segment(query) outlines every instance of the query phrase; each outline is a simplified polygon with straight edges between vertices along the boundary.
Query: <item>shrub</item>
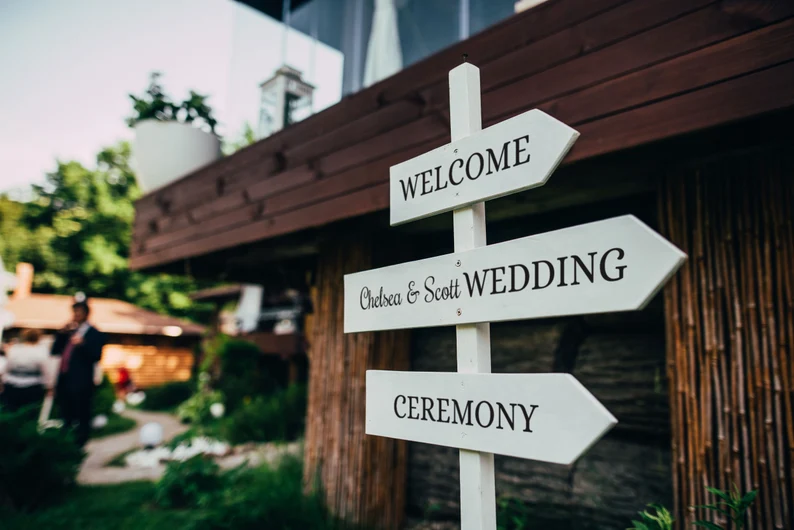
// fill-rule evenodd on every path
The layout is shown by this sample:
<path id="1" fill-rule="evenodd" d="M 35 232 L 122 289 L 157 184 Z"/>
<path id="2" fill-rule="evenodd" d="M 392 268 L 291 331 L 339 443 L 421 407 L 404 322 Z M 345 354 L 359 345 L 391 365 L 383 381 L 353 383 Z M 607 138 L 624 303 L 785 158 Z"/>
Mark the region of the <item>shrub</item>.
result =
<path id="1" fill-rule="evenodd" d="M 264 528 L 291 530 L 329 530 L 337 528 L 337 523 L 329 516 L 319 495 L 305 495 L 303 490 L 302 469 L 302 462 L 294 457 L 284 457 L 276 467 L 267 466 L 227 473 L 227 486 L 223 497 L 218 504 L 205 512 L 194 525 L 197 530 L 259 530 Z"/>
<path id="2" fill-rule="evenodd" d="M 236 410 L 249 398 L 259 395 L 267 395 L 273 393 L 277 388 L 276 382 L 265 367 L 260 350 L 250 342 L 228 339 L 220 343 L 219 352 L 221 375 L 215 385 L 225 396 L 227 409 L 230 413 Z"/>
<path id="3" fill-rule="evenodd" d="M 141 408 L 147 410 L 158 411 L 169 410 L 174 408 L 190 398 L 195 388 L 195 384 L 191 381 L 186 381 L 182 382 L 171 382 L 158 386 L 152 387 L 145 389 L 146 398 L 141 404 Z"/>
<path id="4" fill-rule="evenodd" d="M 112 412 L 113 405 L 116 400 L 116 395 L 114 387 L 106 375 L 103 374 L 103 378 L 101 383 L 95 390 L 92 407 L 93 411 L 93 417 L 101 414 L 109 416 Z"/>
<path id="5" fill-rule="evenodd" d="M 222 489 L 223 481 L 216 463 L 202 455 L 197 455 L 182 462 L 169 462 L 162 478 L 157 484 L 155 492 L 155 500 L 159 505 L 169 508 L 195 508 L 209 505 L 212 500 Z"/>
<path id="6" fill-rule="evenodd" d="M 224 403 L 224 397 L 222 392 L 210 389 L 207 379 L 201 373 L 198 391 L 192 396 L 181 404 L 177 410 L 177 415 L 180 419 L 180 421 L 193 424 L 200 424 L 212 422 L 212 416 L 210 410 L 211 405 L 215 403 Z"/>
<path id="7" fill-rule="evenodd" d="M 0 507 L 7 507 L 20 510 L 35 508 L 53 501 L 73 485 L 85 453 L 73 443 L 70 435 L 49 428 L 39 433 L 35 408 L 27 408 L 14 413 L 0 411 Z"/>
<path id="8" fill-rule="evenodd" d="M 226 438 L 233 444 L 251 441 L 283 441 L 297 439 L 304 431 L 307 395 L 305 385 L 293 385 L 268 397 L 259 396 L 249 403 L 238 409 L 229 419 L 226 426 Z"/>

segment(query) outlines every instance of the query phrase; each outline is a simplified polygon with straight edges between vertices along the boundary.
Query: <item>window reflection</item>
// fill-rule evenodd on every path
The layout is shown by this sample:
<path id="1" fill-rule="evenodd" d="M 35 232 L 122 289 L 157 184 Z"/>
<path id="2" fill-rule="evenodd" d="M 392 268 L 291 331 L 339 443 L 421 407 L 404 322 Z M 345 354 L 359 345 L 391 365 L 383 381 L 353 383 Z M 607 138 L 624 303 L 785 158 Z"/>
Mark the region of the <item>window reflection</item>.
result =
<path id="1" fill-rule="evenodd" d="M 259 13 L 256 22 L 249 16 L 238 16 L 235 26 L 235 42 L 246 43 L 255 42 L 258 36 L 261 47 L 235 51 L 232 60 L 231 82 L 232 104 L 236 111 L 248 113 L 245 119 L 261 129 L 260 136 L 271 134 L 284 125 L 298 121 L 339 101 L 344 95 L 356 92 L 432 55 L 462 39 L 479 32 L 513 14 L 516 0 L 302 0 L 284 4 L 295 4 L 281 22 Z M 312 95 L 308 100 L 286 92 L 282 95 L 257 93 L 257 89 L 271 80 L 282 67 L 289 69 L 300 81 L 312 87 Z M 264 108 L 268 105 L 277 105 L 279 109 L 272 112 Z M 243 10 L 255 12 L 252 8 L 241 6 Z"/>

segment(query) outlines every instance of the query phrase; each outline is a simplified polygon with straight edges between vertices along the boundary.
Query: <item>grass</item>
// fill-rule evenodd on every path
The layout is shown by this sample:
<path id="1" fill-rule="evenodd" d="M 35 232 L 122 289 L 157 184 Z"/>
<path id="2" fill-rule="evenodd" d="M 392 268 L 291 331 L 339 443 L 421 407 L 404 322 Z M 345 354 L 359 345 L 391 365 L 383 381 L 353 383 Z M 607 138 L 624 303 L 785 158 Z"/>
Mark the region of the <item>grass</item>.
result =
<path id="1" fill-rule="evenodd" d="M 181 529 L 210 530 L 337 530 L 338 524 L 329 515 L 318 496 L 304 496 L 301 461 L 293 457 L 284 459 L 275 467 L 264 466 L 253 469 L 241 468 L 218 473 L 214 470 L 216 481 L 197 481 L 195 466 L 202 462 L 194 461 L 171 465 L 161 483 L 133 482 L 109 486 L 79 486 L 69 491 L 63 501 L 25 514 L 0 512 L 0 530 L 46 529 L 51 530 L 114 530 Z M 198 483 L 205 489 L 199 497 L 191 497 Z M 182 501 L 178 508 L 168 507 L 174 499 Z"/>
<path id="2" fill-rule="evenodd" d="M 78 486 L 65 502 L 27 514 L 0 515 L 0 527 L 4 530 L 22 530 L 34 528 L 45 528 L 49 530 L 152 530 L 165 528 L 178 529 L 190 527 L 201 514 L 201 510 L 165 510 L 154 507 L 155 484 L 148 482 L 133 482 L 110 486 Z"/>
<path id="3" fill-rule="evenodd" d="M 91 435 L 91 439 L 96 439 L 129 431 L 135 428 L 136 424 L 135 420 L 113 413 L 107 415 L 108 419 L 107 425 L 100 429 L 92 429 Z"/>

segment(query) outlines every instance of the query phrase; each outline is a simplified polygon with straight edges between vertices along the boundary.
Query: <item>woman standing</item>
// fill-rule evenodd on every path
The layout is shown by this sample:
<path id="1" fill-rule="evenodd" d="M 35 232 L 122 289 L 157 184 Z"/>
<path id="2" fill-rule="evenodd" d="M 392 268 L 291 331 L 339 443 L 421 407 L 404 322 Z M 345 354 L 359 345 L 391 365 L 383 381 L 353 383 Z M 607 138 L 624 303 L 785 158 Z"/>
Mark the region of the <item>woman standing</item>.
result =
<path id="1" fill-rule="evenodd" d="M 41 336 L 39 330 L 30 329 L 22 331 L 21 342 L 6 347 L 6 365 L 3 377 L 4 387 L 0 399 L 4 408 L 14 411 L 24 406 L 41 403 L 46 391 L 51 392 L 51 384 L 48 371 L 49 351 L 46 344 L 42 344 L 40 340 Z"/>

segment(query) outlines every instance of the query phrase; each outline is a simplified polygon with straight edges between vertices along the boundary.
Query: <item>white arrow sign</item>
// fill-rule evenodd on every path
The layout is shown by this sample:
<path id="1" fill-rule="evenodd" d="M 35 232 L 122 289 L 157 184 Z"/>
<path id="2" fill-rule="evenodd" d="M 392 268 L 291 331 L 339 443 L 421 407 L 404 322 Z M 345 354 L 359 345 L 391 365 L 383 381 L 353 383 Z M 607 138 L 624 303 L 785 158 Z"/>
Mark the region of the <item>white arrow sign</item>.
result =
<path id="1" fill-rule="evenodd" d="M 392 167 L 390 171 L 390 208 L 391 224 L 396 225 L 478 202 L 543 185 L 579 136 L 577 131 L 539 110 L 535 109 Z"/>
<path id="2" fill-rule="evenodd" d="M 567 465 L 574 461 L 618 422 L 571 374 L 475 374 L 379 371 L 369 370 L 366 379 L 366 430 L 367 434 L 505 455 Z"/>
<path id="3" fill-rule="evenodd" d="M 466 251 L 349 275 L 345 275 L 345 332 L 355 332 L 424 327 L 632 310 L 641 309 L 685 260 L 685 254 L 633 216 L 627 215 Z"/>

